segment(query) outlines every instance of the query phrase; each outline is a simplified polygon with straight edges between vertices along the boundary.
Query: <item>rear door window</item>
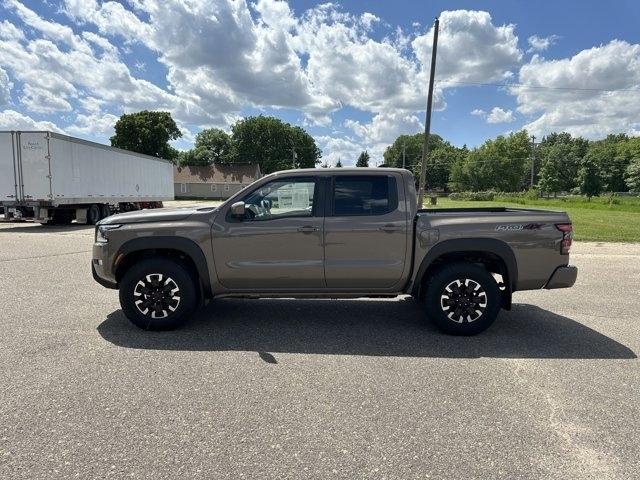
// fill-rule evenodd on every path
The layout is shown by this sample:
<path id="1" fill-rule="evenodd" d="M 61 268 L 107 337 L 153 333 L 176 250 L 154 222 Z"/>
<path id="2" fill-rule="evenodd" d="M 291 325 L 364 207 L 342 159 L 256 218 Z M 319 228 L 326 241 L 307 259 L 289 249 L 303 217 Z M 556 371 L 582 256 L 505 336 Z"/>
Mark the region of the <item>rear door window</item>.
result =
<path id="1" fill-rule="evenodd" d="M 368 216 L 383 215 L 395 210 L 398 204 L 396 179 L 391 176 L 381 175 L 370 176 L 358 175 L 346 176 L 335 176 L 333 192 L 333 216 Z"/>

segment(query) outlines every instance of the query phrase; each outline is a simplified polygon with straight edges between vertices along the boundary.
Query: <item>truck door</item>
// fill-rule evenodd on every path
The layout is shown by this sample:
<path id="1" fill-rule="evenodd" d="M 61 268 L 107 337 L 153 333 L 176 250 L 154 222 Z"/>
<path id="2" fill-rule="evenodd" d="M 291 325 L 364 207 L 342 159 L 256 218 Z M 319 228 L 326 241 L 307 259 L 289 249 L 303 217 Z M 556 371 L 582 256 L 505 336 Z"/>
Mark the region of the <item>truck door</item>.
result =
<path id="1" fill-rule="evenodd" d="M 386 175 L 377 174 L 373 175 L 360 174 L 338 175 L 334 177 L 329 194 L 328 211 L 325 220 L 325 277 L 328 289 L 394 289 L 401 282 L 406 263 L 408 234 L 410 222 L 404 199 L 403 183 L 400 174 L 390 173 Z"/>
<path id="2" fill-rule="evenodd" d="M 217 216 L 212 229 L 213 252 L 217 276 L 223 286 L 237 290 L 254 290 L 263 292 L 285 290 L 320 289 L 324 287 L 323 218 L 320 183 L 317 177 L 292 176 L 272 180 L 247 193 L 243 198 L 246 205 L 246 216 L 242 219 L 234 218 L 228 208 Z"/>

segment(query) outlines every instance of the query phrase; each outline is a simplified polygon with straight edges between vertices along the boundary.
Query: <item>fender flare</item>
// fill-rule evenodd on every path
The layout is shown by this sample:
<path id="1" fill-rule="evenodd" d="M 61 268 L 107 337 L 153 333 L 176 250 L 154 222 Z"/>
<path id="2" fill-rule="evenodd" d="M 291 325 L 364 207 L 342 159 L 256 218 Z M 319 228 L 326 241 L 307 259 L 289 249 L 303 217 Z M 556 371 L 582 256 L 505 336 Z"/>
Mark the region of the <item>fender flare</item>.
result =
<path id="1" fill-rule="evenodd" d="M 212 290 L 206 258 L 201 248 L 193 241 L 184 237 L 166 236 L 154 236 L 152 237 L 142 237 L 129 240 L 122 245 L 115 256 L 116 261 L 122 255 L 126 256 L 132 253 L 140 251 L 157 249 L 174 250 L 178 251 L 189 257 L 194 263 L 206 297 L 212 298 Z M 114 264 L 114 272 L 116 267 Z"/>
<path id="2" fill-rule="evenodd" d="M 463 238 L 455 239 L 445 240 L 436 244 L 428 250 L 419 267 L 412 288 L 412 295 L 418 295 L 422 280 L 428 268 L 432 265 L 435 260 L 443 255 L 458 252 L 484 252 L 494 254 L 503 261 L 506 267 L 510 285 L 510 292 L 515 291 L 518 277 L 518 271 L 516 258 L 511 247 L 502 240 L 487 238 Z"/>

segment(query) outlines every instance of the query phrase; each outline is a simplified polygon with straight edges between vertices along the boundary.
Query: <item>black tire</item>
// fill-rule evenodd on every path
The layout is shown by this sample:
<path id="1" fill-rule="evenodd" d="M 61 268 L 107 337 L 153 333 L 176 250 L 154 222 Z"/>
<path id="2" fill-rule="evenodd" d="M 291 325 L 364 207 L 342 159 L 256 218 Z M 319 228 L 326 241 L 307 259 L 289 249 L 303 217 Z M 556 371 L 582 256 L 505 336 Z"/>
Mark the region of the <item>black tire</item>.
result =
<path id="1" fill-rule="evenodd" d="M 87 213 L 86 217 L 87 221 L 87 224 L 91 225 L 95 225 L 101 218 L 101 213 L 100 208 L 97 204 L 93 204 L 87 209 Z"/>
<path id="2" fill-rule="evenodd" d="M 52 217 L 48 224 L 53 225 L 67 225 L 71 224 L 74 216 L 74 210 L 56 209 L 58 210 L 54 210 Z"/>
<path id="3" fill-rule="evenodd" d="M 426 301 L 427 315 L 439 329 L 448 334 L 469 336 L 477 334 L 489 328 L 495 320 L 501 308 L 501 296 L 498 284 L 490 272 L 478 265 L 465 262 L 457 262 L 441 268 L 428 280 L 426 295 Z"/>
<path id="4" fill-rule="evenodd" d="M 137 263 L 126 272 L 120 283 L 119 297 L 121 306 L 124 313 L 131 322 L 138 327 L 145 330 L 169 330 L 178 328 L 184 325 L 195 310 L 197 305 L 197 295 L 195 282 L 188 270 L 182 263 L 164 258 L 151 258 Z"/>
<path id="5" fill-rule="evenodd" d="M 101 219 L 109 217 L 111 214 L 111 209 L 109 205 L 107 204 L 103 204 L 100 209 Z"/>

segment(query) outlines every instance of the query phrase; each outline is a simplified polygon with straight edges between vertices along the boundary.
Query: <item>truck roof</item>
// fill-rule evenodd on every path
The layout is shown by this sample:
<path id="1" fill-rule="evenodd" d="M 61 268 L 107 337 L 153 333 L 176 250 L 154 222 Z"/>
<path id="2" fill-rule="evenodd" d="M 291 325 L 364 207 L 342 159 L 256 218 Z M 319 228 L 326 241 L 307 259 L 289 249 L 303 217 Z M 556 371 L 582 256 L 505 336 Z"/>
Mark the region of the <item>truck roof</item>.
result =
<path id="1" fill-rule="evenodd" d="M 283 170 L 272 173 L 266 176 L 295 175 L 311 175 L 350 174 L 359 174 L 394 173 L 398 173 L 404 175 L 413 175 L 409 170 L 400 168 L 378 167 L 338 167 L 324 168 L 319 167 L 315 168 L 297 169 Z"/>

